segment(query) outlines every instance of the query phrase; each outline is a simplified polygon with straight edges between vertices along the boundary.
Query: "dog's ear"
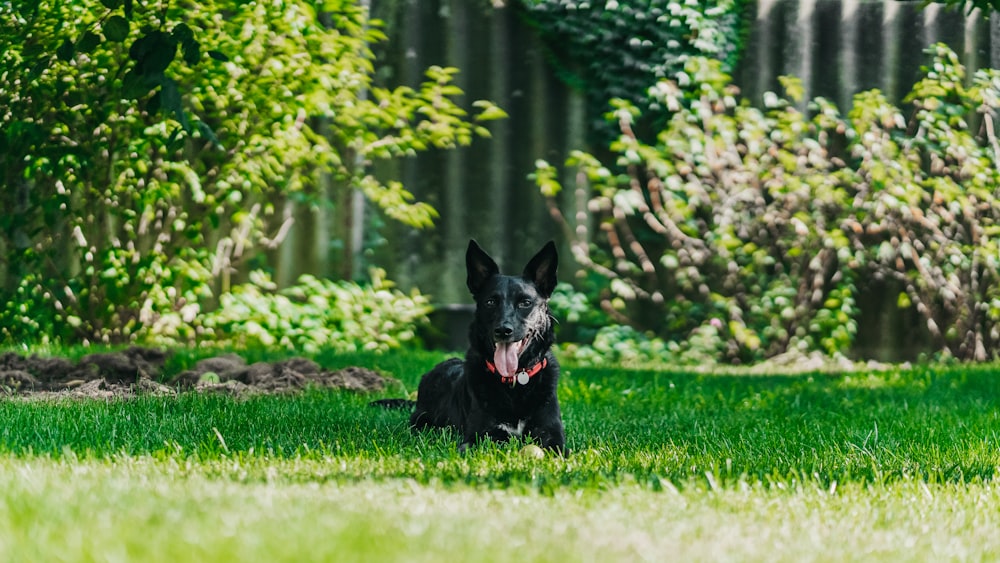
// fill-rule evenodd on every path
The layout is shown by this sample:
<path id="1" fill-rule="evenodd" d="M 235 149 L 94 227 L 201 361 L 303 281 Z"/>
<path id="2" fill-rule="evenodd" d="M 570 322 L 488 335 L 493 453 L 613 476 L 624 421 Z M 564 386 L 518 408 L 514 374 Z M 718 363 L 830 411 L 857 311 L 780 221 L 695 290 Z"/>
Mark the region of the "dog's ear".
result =
<path id="1" fill-rule="evenodd" d="M 466 255 L 467 273 L 467 285 L 470 291 L 473 295 L 477 295 L 487 280 L 499 273 L 499 268 L 494 260 L 484 251 L 479 246 L 474 240 L 470 240 Z"/>
<path id="2" fill-rule="evenodd" d="M 557 275 L 558 257 L 555 245 L 553 241 L 549 241 L 529 262 L 525 268 L 523 273 L 523 277 L 533 282 L 539 292 L 546 298 L 550 297 L 555 288 L 557 281 Z"/>

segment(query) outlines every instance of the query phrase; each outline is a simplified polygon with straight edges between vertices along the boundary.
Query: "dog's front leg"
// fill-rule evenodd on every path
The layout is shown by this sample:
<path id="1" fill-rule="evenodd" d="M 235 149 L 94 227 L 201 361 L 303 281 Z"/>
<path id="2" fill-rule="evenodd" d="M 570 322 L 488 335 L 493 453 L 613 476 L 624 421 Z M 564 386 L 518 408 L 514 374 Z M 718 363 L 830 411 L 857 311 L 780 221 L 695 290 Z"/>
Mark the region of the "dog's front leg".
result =
<path id="1" fill-rule="evenodd" d="M 460 453 L 464 453 L 470 445 L 476 444 L 483 440 L 490 440 L 501 443 L 508 441 L 511 436 L 511 431 L 503 425 L 499 424 L 494 418 L 484 413 L 480 412 L 468 417 L 466 422 L 465 429 L 462 440 L 459 445 L 458 449 Z"/>
<path id="2" fill-rule="evenodd" d="M 498 436 L 494 436 L 492 432 L 476 432 L 474 433 L 466 434 L 463 438 L 458 447 L 459 453 L 464 454 L 467 450 L 469 446 L 477 444 L 484 439 L 490 439 L 498 441 L 502 441 L 506 439 L 508 435 Z"/>
<path id="3" fill-rule="evenodd" d="M 541 424 L 530 426 L 527 430 L 527 434 L 533 438 L 542 448 L 553 451 L 564 456 L 570 453 L 565 444 L 565 432 L 561 421 L 557 420 Z"/>

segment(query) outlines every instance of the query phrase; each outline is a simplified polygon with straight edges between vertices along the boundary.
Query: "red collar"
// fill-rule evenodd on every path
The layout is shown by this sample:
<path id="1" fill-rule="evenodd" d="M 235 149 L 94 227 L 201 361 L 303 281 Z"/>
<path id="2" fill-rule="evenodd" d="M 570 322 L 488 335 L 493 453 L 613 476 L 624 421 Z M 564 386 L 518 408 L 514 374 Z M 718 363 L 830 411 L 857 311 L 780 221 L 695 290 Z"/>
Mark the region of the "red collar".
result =
<path id="1" fill-rule="evenodd" d="M 501 375 L 501 383 L 513 385 L 516 381 L 522 385 L 526 385 L 532 377 L 536 375 L 547 366 L 547 359 L 543 357 L 542 360 L 529 368 L 519 371 L 513 375 L 507 376 Z M 497 373 L 497 369 L 493 363 L 487 360 L 486 365 L 487 369 L 492 373 Z"/>

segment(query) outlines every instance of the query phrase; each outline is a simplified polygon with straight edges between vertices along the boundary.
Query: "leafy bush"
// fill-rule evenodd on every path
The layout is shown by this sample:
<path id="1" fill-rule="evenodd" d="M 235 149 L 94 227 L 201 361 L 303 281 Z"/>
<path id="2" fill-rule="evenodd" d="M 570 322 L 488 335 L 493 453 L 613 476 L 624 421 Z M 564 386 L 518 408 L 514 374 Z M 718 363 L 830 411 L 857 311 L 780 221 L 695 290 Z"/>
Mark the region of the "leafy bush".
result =
<path id="1" fill-rule="evenodd" d="M 280 290 L 264 272 L 254 272 L 249 283 L 240 285 L 221 297 L 219 308 L 197 319 L 185 319 L 176 314 L 158 317 L 154 333 L 168 342 L 175 342 L 181 334 L 177 329 L 183 323 L 194 322 L 200 341 L 228 348 L 281 348 L 314 354 L 323 349 L 338 351 L 383 351 L 417 343 L 415 330 L 428 322 L 429 299 L 415 291 L 408 294 L 395 290 L 392 283 L 384 278 L 384 272 L 376 270 L 371 273 L 372 284 L 364 285 L 343 281 L 339 282 L 303 275 L 296 285 Z"/>
<path id="2" fill-rule="evenodd" d="M 419 88 L 373 88 L 374 60 L 370 45 L 384 38 L 358 2 L 331 0 L 322 3 L 253 1 L 228 4 L 173 2 L 154 9 L 128 1 L 22 2 L 0 19 L 0 177 L 7 188 L 0 193 L 0 203 L 7 211 L 0 218 L 0 338 L 6 341 L 111 342 L 145 338 L 162 316 L 189 319 L 231 286 L 231 274 L 266 265 L 261 251 L 276 248 L 291 228 L 291 219 L 284 215 L 287 200 L 318 207 L 331 205 L 331 195 L 359 189 L 389 217 L 416 226 L 429 226 L 436 213 L 397 183 L 382 181 L 371 173 L 373 161 L 411 155 L 423 150 L 468 144 L 474 136 L 489 134 L 481 123 L 504 115 L 489 102 L 475 102 L 472 117 L 454 101 L 462 92 L 451 83 L 455 69 L 431 67 Z M 169 64 L 181 52 L 188 66 Z"/>
<path id="3" fill-rule="evenodd" d="M 712 0 L 708 2 L 682 2 L 663 0 L 644 1 L 634 0 L 591 1 L 563 0 L 521 0 L 518 4 L 529 23 L 536 29 L 548 48 L 557 73 L 568 83 L 580 88 L 587 97 L 588 113 L 596 118 L 592 127 L 600 140 L 609 140 L 616 135 L 600 117 L 608 110 L 608 100 L 618 98 L 628 100 L 641 108 L 653 127 L 661 126 L 669 114 L 664 106 L 645 94 L 649 85 L 676 74 L 689 56 L 705 56 L 724 61 L 728 67 L 735 64 L 741 46 L 744 0 Z"/>
<path id="4" fill-rule="evenodd" d="M 824 98 L 811 101 L 809 116 L 797 110 L 801 89 L 795 79 L 784 79 L 788 99 L 769 94 L 764 111 L 740 101 L 717 61 L 692 58 L 676 81 L 659 83 L 650 92 L 676 112 L 652 144 L 639 140 L 631 127 L 640 110 L 620 100 L 611 116 L 623 134 L 609 147 L 617 157 L 616 168 L 607 167 L 587 153 L 575 152 L 566 164 L 580 170 L 578 189 L 588 190 L 599 238 L 567 228 L 576 260 L 607 283 L 601 306 L 610 316 L 688 348 L 716 329 L 723 343 L 718 357 L 730 362 L 751 362 L 790 350 L 844 352 L 852 345 L 861 313 L 856 302 L 860 282 L 898 283 L 898 306 L 916 308 L 936 351 L 964 359 L 996 358 L 1000 349 L 1000 267 L 999 145 L 993 121 L 1000 106 L 1000 72 L 980 70 L 968 81 L 956 55 L 942 44 L 928 49 L 932 60 L 906 100 L 916 108 L 909 120 L 877 91 L 860 93 L 846 118 Z M 541 160 L 534 178 L 545 195 L 554 199 L 562 188 L 555 168 Z"/>
<path id="5" fill-rule="evenodd" d="M 557 328 L 560 357 L 579 365 L 647 366 L 654 365 L 712 365 L 720 357 L 726 342 L 720 334 L 721 323 L 716 320 L 695 329 L 685 342 L 666 341 L 649 331 L 641 331 L 629 325 L 617 324 L 602 309 L 591 306 L 593 300 L 586 292 L 577 291 L 571 284 L 563 282 L 558 285 L 549 302 L 553 314 L 559 321 Z"/>

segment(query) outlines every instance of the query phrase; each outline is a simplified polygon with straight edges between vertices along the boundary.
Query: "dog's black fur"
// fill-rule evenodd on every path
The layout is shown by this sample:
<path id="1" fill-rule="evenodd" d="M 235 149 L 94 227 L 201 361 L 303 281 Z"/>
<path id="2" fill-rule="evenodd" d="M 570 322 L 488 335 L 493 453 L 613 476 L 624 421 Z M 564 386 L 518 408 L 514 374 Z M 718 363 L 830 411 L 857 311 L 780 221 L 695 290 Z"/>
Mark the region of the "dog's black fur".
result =
<path id="1" fill-rule="evenodd" d="M 543 448 L 565 453 L 565 435 L 556 391 L 560 368 L 550 349 L 554 341 L 554 323 L 547 302 L 555 287 L 558 258 L 554 243 L 549 242 L 529 261 L 521 276 L 502 275 L 494 260 L 480 248 L 475 241 L 470 241 L 466 254 L 467 284 L 476 302 L 474 319 L 469 328 L 470 345 L 464 360 L 455 357 L 439 364 L 421 377 L 416 403 L 390 399 L 374 403 L 385 407 L 416 406 L 409 423 L 416 431 L 429 427 L 451 428 L 460 434 L 460 452 L 485 437 L 500 442 L 519 435 L 530 436 Z M 520 372 L 531 372 L 534 367 L 540 368 L 534 375 L 528 377 Z"/>

